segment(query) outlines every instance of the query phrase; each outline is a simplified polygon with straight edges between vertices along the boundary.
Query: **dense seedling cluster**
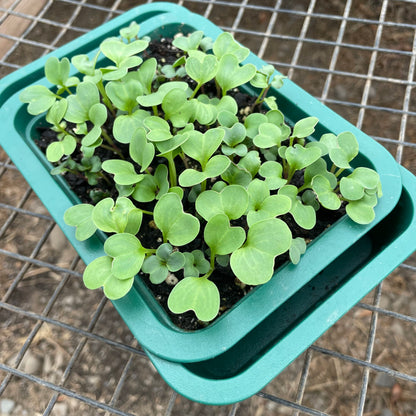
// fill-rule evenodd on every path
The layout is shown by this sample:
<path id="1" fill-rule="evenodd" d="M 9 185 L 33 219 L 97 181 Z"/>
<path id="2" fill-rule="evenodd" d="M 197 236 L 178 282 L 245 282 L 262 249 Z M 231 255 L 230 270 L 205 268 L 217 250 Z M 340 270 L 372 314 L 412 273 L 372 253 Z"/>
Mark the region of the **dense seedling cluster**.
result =
<path id="1" fill-rule="evenodd" d="M 296 264 L 307 247 L 303 238 L 293 238 L 291 230 L 284 219 L 290 217 L 301 228 L 309 230 L 315 226 L 317 209 L 338 210 L 343 203 L 350 218 L 362 225 L 371 222 L 381 189 L 378 173 L 365 167 L 352 168 L 350 163 L 358 153 L 358 143 L 352 133 L 325 134 L 318 140 L 306 140 L 314 131 L 319 119 L 312 117 L 301 119 L 292 127 L 288 126 L 273 96 L 266 96 L 270 88 L 280 88 L 284 79 L 269 66 L 258 69 L 253 64 L 242 64 L 250 53 L 227 33 L 221 34 L 214 42 L 198 31 L 186 36 L 175 37 L 173 44 L 179 53 L 175 64 L 163 65 L 154 58 L 142 59 L 150 39 L 138 39 L 139 26 L 134 23 L 120 31 L 120 36 L 104 40 L 95 56 L 79 55 L 70 59 L 79 76 L 71 76 L 70 60 L 51 57 L 46 62 L 45 75 L 54 88 L 38 85 L 29 87 L 21 95 L 21 101 L 28 103 L 28 112 L 34 115 L 46 112 L 46 119 L 57 134 L 57 140 L 49 145 L 45 156 L 55 164 L 52 174 L 71 172 L 84 177 L 91 186 L 104 181 L 118 190 L 115 199 L 102 192 L 91 191 L 92 204 L 79 204 L 68 209 L 64 218 L 67 224 L 75 227 L 78 240 L 89 239 L 98 229 L 110 235 L 103 244 L 106 256 L 98 258 L 86 267 L 83 280 L 90 289 L 102 288 L 110 299 L 120 298 L 130 290 L 135 276 L 140 272 L 148 274 L 152 283 L 160 284 L 179 270 L 181 278 L 170 293 L 168 307 L 176 314 L 192 309 L 200 320 L 209 321 L 217 317 L 220 301 L 219 291 L 210 278 L 218 264 L 228 266 L 242 284 L 257 285 L 265 283 L 272 277 L 276 257 L 287 252 L 292 262 Z M 238 105 L 230 92 L 248 82 L 260 92 L 244 116 L 240 116 Z M 153 246 L 147 247 L 138 237 L 144 224 L 159 233 Z M 101 160 L 99 148 L 109 150 L 112 157 Z M 103 54 L 109 64 L 96 67 Z M 83 156 L 76 160 L 73 156 L 77 152 Z"/>

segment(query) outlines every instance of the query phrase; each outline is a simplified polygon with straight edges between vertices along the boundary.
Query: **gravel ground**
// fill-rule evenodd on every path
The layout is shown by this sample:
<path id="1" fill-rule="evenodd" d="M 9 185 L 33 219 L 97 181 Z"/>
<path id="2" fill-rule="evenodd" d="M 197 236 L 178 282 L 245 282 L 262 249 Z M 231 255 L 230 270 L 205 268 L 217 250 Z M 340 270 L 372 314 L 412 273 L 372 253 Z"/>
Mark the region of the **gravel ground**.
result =
<path id="1" fill-rule="evenodd" d="M 369 329 L 372 321 L 371 311 L 356 306 L 316 342 L 315 346 L 296 360 L 263 390 L 263 394 L 244 401 L 232 410 L 232 406 L 210 407 L 194 403 L 180 396 L 174 396 L 145 356 L 130 351 L 140 348 L 110 303 L 104 301 L 100 293 L 85 290 L 79 277 L 84 267 L 58 228 L 50 221 L 48 212 L 32 192 L 27 196 L 28 186 L 18 172 L 7 165 L 7 156 L 0 150 L 0 205 L 0 249 L 39 260 L 37 264 L 27 263 L 14 256 L 0 255 L 0 299 L 15 308 L 48 317 L 51 321 L 41 325 L 34 317 L 0 308 L 0 363 L 17 368 L 27 374 L 64 387 L 75 393 L 138 416 L 153 415 L 227 415 L 236 410 L 238 415 L 270 416 L 296 414 L 283 402 L 298 400 L 298 387 L 305 360 L 311 363 L 301 404 L 333 416 L 355 415 L 364 372 L 363 367 L 324 353 L 329 350 L 366 361 Z M 398 153 L 396 141 L 400 139 L 409 144 L 403 153 L 402 164 L 416 174 L 416 116 L 408 114 L 405 133 L 400 131 L 404 115 L 387 109 L 402 109 L 407 88 L 405 82 L 387 82 L 384 77 L 407 81 L 411 56 L 390 51 L 412 51 L 415 31 L 405 25 L 416 23 L 416 6 L 411 2 L 390 0 L 384 19 L 397 23 L 383 28 L 379 46 L 387 52 L 379 52 L 374 59 L 371 50 L 340 46 L 336 63 L 332 68 L 334 45 L 305 42 L 296 61 L 298 43 L 292 38 L 300 36 L 306 15 L 279 13 L 271 31 L 286 38 L 271 38 L 265 48 L 260 36 L 237 32 L 236 38 L 255 52 L 264 51 L 264 59 L 276 62 L 279 69 L 312 94 L 326 98 L 329 106 L 371 135 L 382 138 L 381 142 L 396 157 Z M 26 378 L 12 377 L 0 398 L 0 416 L 41 416 L 52 399 L 54 404 L 51 414 L 55 416 L 114 414 L 89 405 L 78 398 L 62 394 L 55 396 L 52 389 Z M 323 18 L 322 13 L 342 16 L 346 2 L 339 0 L 317 1 L 305 37 L 347 44 L 373 46 L 378 27 L 370 21 L 379 19 L 382 2 L 375 0 L 353 0 L 350 16 L 369 20 L 365 23 L 349 19 L 343 39 L 338 39 L 341 20 Z M 414 323 L 381 314 L 378 319 L 372 358 L 374 364 L 400 371 L 416 377 L 416 327 Z M 416 384 L 396 379 L 389 375 L 371 370 L 364 410 L 366 416 L 410 416 L 416 414 Z M 416 318 L 416 276 L 412 268 L 400 267 L 384 281 L 379 307 Z M 260 32 L 267 31 L 274 1 L 247 1 L 251 5 L 260 5 L 263 9 L 247 9 L 240 20 L 239 28 Z M 231 29 L 240 9 L 216 3 L 209 17 L 216 23 Z M 30 62 L 44 51 L 23 43 L 8 57 L 7 62 L 20 65 Z M 53 1 L 43 18 L 64 24 L 76 6 Z M 105 14 L 93 9 L 85 9 L 71 25 L 88 29 L 94 27 L 105 18 Z M 54 26 L 40 22 L 28 33 L 27 38 L 48 43 L 56 36 Z M 306 1 L 282 1 L 282 8 L 305 12 L 310 4 Z M 207 3 L 185 1 L 184 5 L 199 13 L 206 12 Z M 58 42 L 58 47 L 80 34 L 69 28 Z M 6 206 L 17 207 L 40 215 L 36 217 L 20 212 L 15 215 Z M 115 1 L 95 0 L 87 3 L 110 8 Z M 328 91 L 324 94 L 328 68 L 335 70 Z M 118 9 L 126 9 L 143 2 L 121 1 Z M 409 101 L 409 111 L 416 111 L 416 100 L 412 91 Z M 371 76 L 384 78 L 367 83 L 371 63 L 375 66 Z M 126 377 L 119 395 L 113 394 L 124 373 Z M 372 292 L 364 299 L 363 303 L 372 304 L 377 292 Z M 49 268 L 49 264 L 72 270 L 70 274 Z M 11 66 L 0 66 L 0 76 L 12 71 Z M 368 93 L 365 114 L 361 111 L 365 89 Z M 279 402 L 264 399 L 268 394 L 282 398 Z M 414 255 L 405 264 L 414 267 L 416 263 Z M 0 380 L 8 378 L 0 366 Z M 73 327 L 97 337 L 85 336 Z M 54 295 L 56 299 L 52 306 L 48 303 Z"/>

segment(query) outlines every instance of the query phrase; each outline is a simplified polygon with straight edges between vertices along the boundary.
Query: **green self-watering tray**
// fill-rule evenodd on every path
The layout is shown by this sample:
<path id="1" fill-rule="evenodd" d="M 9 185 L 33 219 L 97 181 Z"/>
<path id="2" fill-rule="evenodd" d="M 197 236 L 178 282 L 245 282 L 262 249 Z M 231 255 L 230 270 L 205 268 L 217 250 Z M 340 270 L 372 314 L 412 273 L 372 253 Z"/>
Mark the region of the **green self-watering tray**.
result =
<path id="1" fill-rule="evenodd" d="M 232 348 L 223 354 L 213 359 L 194 363 L 179 363 L 168 361 L 149 353 L 150 359 L 166 382 L 179 393 L 192 400 L 208 404 L 223 405 L 240 401 L 258 392 L 360 300 L 363 296 L 369 292 L 416 249 L 416 177 L 401 167 L 403 186 L 401 198 L 392 212 L 376 226 L 356 242 L 294 295 L 287 300 L 258 326 Z"/>
<path id="2" fill-rule="evenodd" d="M 248 333 L 254 331 L 270 316 L 274 316 L 315 277 L 330 265 L 334 268 L 344 252 L 358 242 L 391 213 L 398 203 L 402 190 L 400 167 L 383 147 L 289 80 L 285 80 L 284 87 L 269 92 L 276 96 L 279 108 L 285 115 L 289 124 L 308 116 L 315 116 L 320 120 L 311 141 L 328 132 L 336 134 L 345 131 L 351 131 L 356 135 L 360 148 L 357 164 L 375 169 L 379 173 L 383 190 L 383 196 L 375 208 L 376 218 L 370 225 L 358 225 L 345 216 L 311 243 L 298 265 L 286 264 L 277 271 L 269 283 L 258 287 L 210 326 L 194 332 L 186 332 L 174 326 L 138 276 L 130 293 L 121 299 L 112 302 L 138 341 L 152 356 L 156 366 L 165 374 L 166 362 L 161 360 L 183 363 L 207 362 L 238 346 Z M 0 143 L 37 194 L 86 264 L 99 256 L 104 255 L 102 235 L 98 234 L 83 243 L 75 239 L 74 229 L 63 222 L 64 211 L 78 201 L 61 177 L 51 176 L 49 172 L 51 166 L 33 142 L 37 134 L 36 127 L 43 122 L 43 118 L 30 116 L 18 98 L 20 91 L 32 84 L 50 85 L 44 76 L 43 68 L 48 56 L 69 57 L 79 54 L 95 55 L 100 43 L 108 36 L 117 36 L 120 29 L 135 21 L 141 25 L 140 36 L 163 37 L 172 36 L 179 31 L 186 33 L 201 29 L 207 36 L 215 38 L 223 31 L 206 19 L 172 3 L 152 3 L 135 8 L 32 63 L 14 72 L 0 81 L 0 120 L 2 127 Z M 348 296 L 339 299 L 333 316 L 339 316 L 337 311 L 351 307 L 353 302 L 346 300 L 352 298 L 357 302 L 368 290 L 360 290 L 358 284 L 351 293 L 346 289 Z M 289 350 L 300 351 L 305 348 L 304 337 L 299 336 Z M 261 67 L 266 63 L 251 53 L 246 61 Z M 385 276 L 391 268 L 380 266 L 379 276 Z M 282 362 L 294 359 L 293 354 L 280 357 Z M 307 330 L 317 334 L 321 332 L 312 325 Z M 365 289 L 367 276 L 360 274 Z M 246 92 L 253 91 L 247 86 Z"/>

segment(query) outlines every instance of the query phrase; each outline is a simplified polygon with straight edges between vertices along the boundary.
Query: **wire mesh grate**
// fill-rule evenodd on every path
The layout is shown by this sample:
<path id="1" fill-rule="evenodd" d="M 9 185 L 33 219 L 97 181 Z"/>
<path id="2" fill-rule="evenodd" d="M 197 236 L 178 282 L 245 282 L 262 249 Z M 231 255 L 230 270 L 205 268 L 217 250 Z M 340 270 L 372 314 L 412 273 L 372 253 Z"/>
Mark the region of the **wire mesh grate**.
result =
<path id="1" fill-rule="evenodd" d="M 113 308 L 100 294 L 85 290 L 80 279 L 84 266 L 43 207 L 4 152 L 0 150 L 0 412 L 12 415 L 225 415 L 416 415 L 416 263 L 413 255 L 257 395 L 236 405 L 211 407 L 191 402 L 170 390 L 158 375 Z M 175 2 L 205 16 L 224 29 L 233 32 L 239 41 L 337 112 L 372 136 L 390 151 L 399 163 L 416 174 L 416 100 L 414 91 L 416 56 L 416 3 L 410 0 L 233 0 L 184 0 Z M 0 77 L 5 75 L 144 1 L 122 0 L 4 0 L 0 6 Z"/>

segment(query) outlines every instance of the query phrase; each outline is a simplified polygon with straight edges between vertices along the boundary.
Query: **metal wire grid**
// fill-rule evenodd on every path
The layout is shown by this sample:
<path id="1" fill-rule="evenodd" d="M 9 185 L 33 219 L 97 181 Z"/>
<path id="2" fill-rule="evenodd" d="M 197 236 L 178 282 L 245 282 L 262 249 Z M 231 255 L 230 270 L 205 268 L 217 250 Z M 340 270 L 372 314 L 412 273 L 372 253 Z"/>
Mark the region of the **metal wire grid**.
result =
<path id="1" fill-rule="evenodd" d="M 305 73 L 312 76 L 313 83 L 319 78 L 319 92 L 313 91 L 318 98 L 342 113 L 360 128 L 366 127 L 366 115 L 372 111 L 380 117 L 397 119 L 397 129 L 386 129 L 381 125 L 371 130 L 371 134 L 391 151 L 398 161 L 416 173 L 413 162 L 416 143 L 412 142 L 416 104 L 412 99 L 416 53 L 416 24 L 403 16 L 395 20 L 394 11 L 400 7 L 416 7 L 414 1 L 382 0 L 365 3 L 372 9 L 377 9 L 377 16 L 360 15 L 360 7 L 364 2 L 351 0 L 323 2 L 317 0 L 288 2 L 283 0 L 257 1 L 190 0 L 177 2 L 213 20 L 245 43 L 248 36 L 255 37 L 256 53 L 301 84 Z M 67 265 L 61 266 L 42 254 L 55 228 L 54 220 L 32 201 L 36 198 L 7 157 L 0 152 L 0 210 L 2 223 L 0 230 L 0 252 L 2 261 L 15 267 L 9 274 L 7 287 L 1 288 L 0 314 L 3 333 L 14 318 L 32 327 L 21 340 L 12 361 L 0 362 L 0 369 L 3 379 L 0 386 L 0 398 L 7 397 L 13 383 L 25 387 L 28 383 L 47 393 L 48 400 L 41 403 L 33 414 L 54 415 L 62 398 L 80 403 L 71 414 L 146 415 L 140 401 L 126 408 L 120 399 L 132 373 L 144 374 L 148 369 L 146 356 L 135 342 L 127 337 L 114 337 L 95 329 L 111 305 L 104 298 L 96 297 L 92 314 L 84 325 L 73 324 L 64 319 L 54 317 L 53 311 L 69 284 L 80 279 L 83 266 L 74 254 Z M 414 332 L 416 328 L 416 313 L 396 311 L 382 306 L 383 284 L 354 309 L 359 314 L 370 313 L 366 330 L 365 350 L 355 354 L 340 352 L 336 345 L 322 346 L 319 340 L 293 364 L 297 375 L 296 390 L 292 395 L 280 391 L 273 383 L 255 397 L 236 405 L 217 408 L 190 404 L 171 391 L 163 403 L 153 414 L 252 414 L 339 415 L 340 408 L 323 405 L 305 398 L 310 383 L 314 357 L 328 358 L 325 365 L 330 366 L 332 362 L 346 363 L 361 371 L 353 406 L 355 415 L 374 414 L 366 410 L 370 380 L 375 373 L 385 373 L 414 389 L 416 382 L 415 366 L 398 370 L 394 367 L 373 362 L 380 319 L 388 318 L 405 324 Z M 0 32 L 0 36 L 11 44 L 0 61 L 0 71 L 3 76 L 28 62 L 24 51 L 31 50 L 31 60 L 54 49 L 141 2 L 94 0 L 47 0 L 35 16 L 18 10 L 25 0 L 15 0 L 0 8 L 0 26 L 10 15 L 25 20 L 26 28 L 18 36 Z M 112 395 L 103 399 L 75 390 L 68 381 L 84 358 L 83 350 L 88 342 L 96 342 L 102 348 L 109 348 L 112 354 L 125 354 L 124 364 L 115 378 Z M 22 368 L 22 361 L 45 326 L 64 331 L 77 340 L 59 380 L 52 381 Z M 58 275 L 56 287 L 48 293 L 42 309 L 33 310 L 13 297 L 34 269 L 53 272 Z M 378 59 L 381 54 L 391 55 L 409 63 L 404 76 L 390 76 L 376 71 Z M 377 103 L 373 96 L 375 83 L 404 88 L 401 105 Z M 15 235 L 13 226 L 18 220 L 43 224 L 29 252 L 21 255 L 20 247 L 30 235 Z M 354 80 L 363 85 L 360 100 L 350 100 L 344 90 L 341 98 L 331 95 L 335 77 Z M 357 72 L 340 68 L 344 49 L 369 55 L 367 71 Z M 383 30 L 411 33 L 411 43 L 402 48 L 383 44 Z M 349 25 L 373 29 L 374 37 L 371 44 L 348 42 Z M 315 21 L 340 23 L 335 37 L 315 37 L 309 34 Z M 303 60 L 303 54 L 311 47 L 332 48 L 326 65 L 315 65 L 313 57 L 310 61 Z M 394 275 L 404 275 L 407 282 L 415 282 L 416 268 L 410 258 L 396 270 Z M 290 59 L 280 59 L 270 52 L 276 42 L 294 44 Z M 291 30 L 281 31 L 277 23 L 282 16 L 300 21 L 299 30 L 295 35 Z M 51 9 L 65 9 L 67 17 L 60 22 L 50 17 Z M 246 15 L 258 16 L 262 23 L 256 27 L 247 23 Z M 114 316 L 112 321 L 104 320 L 110 330 L 123 325 Z M 16 187 L 10 195 L 3 192 L 11 181 Z M 45 41 L 45 29 L 55 34 Z M 87 24 L 79 24 L 82 16 L 88 16 Z M 158 393 L 166 388 L 160 380 Z M 1 344 L 5 345 L 6 338 L 0 333 Z M 279 375 L 279 382 L 284 384 L 286 380 Z M 139 366 L 135 360 L 141 358 Z M 24 394 L 20 399 L 25 402 Z"/>

